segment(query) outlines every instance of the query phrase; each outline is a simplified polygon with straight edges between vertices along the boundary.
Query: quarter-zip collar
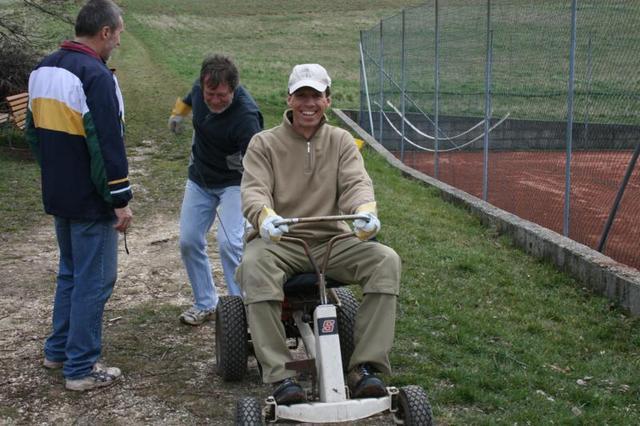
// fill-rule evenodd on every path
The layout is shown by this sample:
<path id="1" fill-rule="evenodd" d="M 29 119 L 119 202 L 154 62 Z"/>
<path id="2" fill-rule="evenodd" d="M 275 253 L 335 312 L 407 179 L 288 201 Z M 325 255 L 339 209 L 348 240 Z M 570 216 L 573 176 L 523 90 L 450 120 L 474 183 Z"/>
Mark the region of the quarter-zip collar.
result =
<path id="1" fill-rule="evenodd" d="M 320 123 L 311 137 L 307 139 L 293 128 L 292 120 L 293 114 L 291 110 L 286 110 L 283 119 L 283 125 L 291 135 L 291 139 L 306 142 L 304 164 L 304 174 L 310 174 L 314 171 L 315 153 L 315 140 L 317 135 L 321 134 L 324 126 L 327 121 L 326 115 L 323 115 Z"/>

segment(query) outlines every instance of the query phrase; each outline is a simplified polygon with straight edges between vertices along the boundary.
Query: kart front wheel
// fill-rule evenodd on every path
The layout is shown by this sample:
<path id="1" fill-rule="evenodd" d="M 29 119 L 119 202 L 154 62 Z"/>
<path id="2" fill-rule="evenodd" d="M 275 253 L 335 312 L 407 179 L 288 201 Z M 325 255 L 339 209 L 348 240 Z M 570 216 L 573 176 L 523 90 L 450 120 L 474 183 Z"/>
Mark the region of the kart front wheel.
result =
<path id="1" fill-rule="evenodd" d="M 244 397 L 236 402 L 235 423 L 236 426 L 263 426 L 261 408 L 258 399 L 251 397 Z"/>
<path id="2" fill-rule="evenodd" d="M 425 391 L 420 386 L 410 385 L 399 388 L 399 403 L 397 417 L 402 421 L 405 426 L 428 426 L 432 425 L 432 410 Z"/>

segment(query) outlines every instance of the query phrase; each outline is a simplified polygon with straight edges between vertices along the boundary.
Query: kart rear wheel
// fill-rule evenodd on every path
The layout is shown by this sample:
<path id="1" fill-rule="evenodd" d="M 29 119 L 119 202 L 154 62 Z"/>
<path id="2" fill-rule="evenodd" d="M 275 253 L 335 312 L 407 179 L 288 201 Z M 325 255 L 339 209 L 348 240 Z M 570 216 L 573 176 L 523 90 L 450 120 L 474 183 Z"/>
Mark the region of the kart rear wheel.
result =
<path id="1" fill-rule="evenodd" d="M 400 387 L 399 394 L 399 405 L 397 415 L 403 422 L 404 426 L 428 426 L 432 425 L 432 410 L 425 391 L 420 386 L 412 385 Z"/>
<path id="2" fill-rule="evenodd" d="M 262 411 L 258 399 L 251 397 L 244 397 L 236 402 L 235 425 L 240 426 L 259 426 L 263 425 L 262 416 Z"/>
<path id="3" fill-rule="evenodd" d="M 349 362 L 355 348 L 355 343 L 354 332 L 357 312 L 359 307 L 359 303 L 352 291 L 345 287 L 335 288 L 336 294 L 340 301 L 340 306 L 336 306 L 337 315 L 339 338 L 341 351 L 342 363 L 344 372 L 347 372 Z"/>
<path id="4" fill-rule="evenodd" d="M 241 296 L 221 296 L 216 309 L 216 324 L 215 347 L 217 369 L 217 373 L 226 381 L 241 381 L 246 372 L 248 361 L 248 340 L 247 325 L 244 306 Z"/>

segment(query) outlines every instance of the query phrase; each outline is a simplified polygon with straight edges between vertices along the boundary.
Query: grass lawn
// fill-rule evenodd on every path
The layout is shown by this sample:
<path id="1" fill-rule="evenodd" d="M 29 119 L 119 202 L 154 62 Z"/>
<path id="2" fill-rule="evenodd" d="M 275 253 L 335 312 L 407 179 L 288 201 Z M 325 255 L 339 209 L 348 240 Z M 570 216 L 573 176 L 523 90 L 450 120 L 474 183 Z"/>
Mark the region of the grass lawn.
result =
<path id="1" fill-rule="evenodd" d="M 635 372 L 640 365 L 638 321 L 611 309 L 606 300 L 592 295 L 573 280 L 514 248 L 508 239 L 497 236 L 464 211 L 440 201 L 435 192 L 403 178 L 376 155 L 366 153 L 367 166 L 376 183 L 383 227 L 380 239 L 397 249 L 403 260 L 403 275 L 396 343 L 392 358 L 398 384 L 419 383 L 431 392 L 439 422 L 447 424 L 537 424 L 557 423 L 600 424 L 633 424 L 640 410 L 637 400 L 640 382 Z"/>
<path id="2" fill-rule="evenodd" d="M 381 240 L 396 249 L 404 260 L 395 346 L 391 356 L 395 374 L 387 379 L 392 385 L 420 384 L 429 392 L 438 424 L 637 424 L 640 413 L 640 319 L 631 319 L 550 265 L 527 256 L 463 210 L 442 201 L 436 191 L 402 177 L 373 152 L 364 149 L 365 160 L 376 187 L 382 225 Z M 126 31 L 112 61 L 124 92 L 127 115 L 127 145 L 136 149 L 154 146 L 134 182 L 141 190 L 136 192 L 133 207 L 138 221 L 160 212 L 177 213 L 181 203 L 191 134 L 172 136 L 165 127 L 174 99 L 185 94 L 197 74 L 204 54 L 219 51 L 235 56 L 241 72 L 241 81 L 255 97 L 265 116 L 266 127 L 278 123 L 285 105 L 286 80 L 293 64 L 312 61 L 324 64 L 334 79 L 334 106 L 351 109 L 359 103 L 358 32 L 418 1 L 329 1 L 318 3 L 287 1 L 206 2 L 196 1 L 124 0 Z M 5 219 L 0 227 L 1 234 L 27 231 L 35 219 L 42 219 L 35 163 L 0 152 L 0 201 Z M 134 319 L 121 325 L 128 339 L 116 341 L 110 351 L 128 360 L 130 370 L 142 369 L 155 352 L 164 359 L 161 330 L 171 331 L 178 311 L 175 306 L 153 305 L 125 313 Z M 168 405 L 203 404 L 204 395 L 188 396 L 160 385 L 143 390 Z M 146 335 L 155 336 L 143 358 L 125 355 L 140 352 L 140 342 Z M 174 339 L 183 341 L 185 332 L 180 330 Z M 142 325 L 151 331 L 140 334 Z"/>

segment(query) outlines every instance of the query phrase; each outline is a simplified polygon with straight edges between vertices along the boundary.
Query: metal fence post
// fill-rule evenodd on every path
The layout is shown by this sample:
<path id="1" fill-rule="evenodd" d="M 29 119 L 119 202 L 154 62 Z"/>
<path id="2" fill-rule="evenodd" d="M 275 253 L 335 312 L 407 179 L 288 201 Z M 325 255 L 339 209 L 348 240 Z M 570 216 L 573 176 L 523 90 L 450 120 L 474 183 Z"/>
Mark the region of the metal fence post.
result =
<path id="1" fill-rule="evenodd" d="M 571 19 L 571 35 L 569 65 L 569 76 L 567 102 L 567 116 L 566 139 L 566 152 L 565 175 L 565 193 L 563 223 L 563 235 L 569 237 L 569 231 L 570 200 L 571 180 L 571 168 L 572 146 L 573 111 L 575 71 L 576 29 L 577 31 L 577 0 L 572 0 Z"/>
<path id="2" fill-rule="evenodd" d="M 483 171 L 482 194 L 482 199 L 487 202 L 488 198 L 488 174 L 489 152 L 489 139 L 490 119 L 492 114 L 491 109 L 491 82 L 492 60 L 492 42 L 493 32 L 491 28 L 491 0 L 487 0 L 486 47 L 485 81 L 485 107 L 483 153 Z"/>
<path id="3" fill-rule="evenodd" d="M 405 65 L 406 67 L 405 48 L 405 8 L 402 11 L 402 19 L 401 52 L 401 98 L 401 136 L 400 157 L 400 161 L 404 163 L 405 133 L 405 108 L 406 86 L 406 72 Z"/>
<path id="4" fill-rule="evenodd" d="M 380 103 L 379 126 L 379 142 L 384 145 L 383 121 L 384 119 L 383 115 L 384 95 L 384 60 L 383 29 L 383 20 L 380 20 L 380 57 L 379 61 L 380 75 Z"/>
<path id="5" fill-rule="evenodd" d="M 437 180 L 439 176 L 439 105 L 440 77 L 439 73 L 440 69 L 439 58 L 440 31 L 439 24 L 439 4 L 438 0 L 435 0 L 435 51 L 434 90 L 434 176 Z"/>
<path id="6" fill-rule="evenodd" d="M 360 33 L 360 46 L 359 44 L 360 51 L 360 55 L 362 66 L 362 83 L 364 86 L 365 93 L 365 97 L 367 104 L 368 115 L 370 127 L 370 134 L 375 140 L 374 129 L 370 98 L 368 87 L 367 71 L 366 70 L 364 53 L 363 48 L 363 30 Z"/>
<path id="7" fill-rule="evenodd" d="M 362 31 L 360 31 L 360 37 L 359 48 L 360 52 L 359 63 L 359 71 L 360 75 L 359 84 L 359 104 L 358 119 L 357 121 L 360 126 L 364 128 L 363 122 L 364 108 L 365 99 L 364 98 L 364 90 L 365 92 L 364 83 L 365 78 L 364 75 L 365 66 L 364 68 L 364 59 L 362 53 Z"/>

